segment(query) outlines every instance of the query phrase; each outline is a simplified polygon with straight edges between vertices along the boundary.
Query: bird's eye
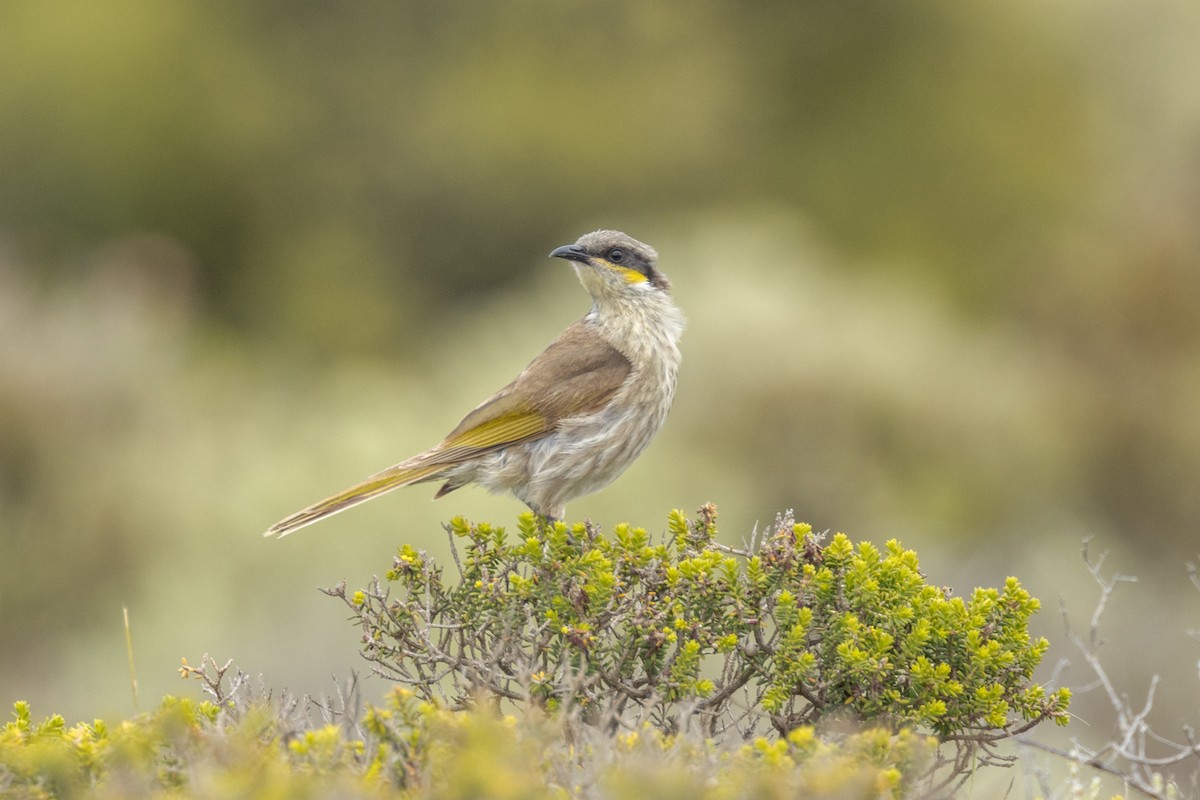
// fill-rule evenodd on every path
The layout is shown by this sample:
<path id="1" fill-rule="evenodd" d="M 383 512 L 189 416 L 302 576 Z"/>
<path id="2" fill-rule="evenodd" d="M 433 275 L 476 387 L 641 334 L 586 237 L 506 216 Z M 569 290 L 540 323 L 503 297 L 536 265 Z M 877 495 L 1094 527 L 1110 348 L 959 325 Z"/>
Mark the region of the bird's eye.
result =
<path id="1" fill-rule="evenodd" d="M 608 260 L 614 263 L 619 263 L 623 261 L 625 257 L 625 254 L 623 250 L 619 248 L 613 248 L 608 253 Z"/>

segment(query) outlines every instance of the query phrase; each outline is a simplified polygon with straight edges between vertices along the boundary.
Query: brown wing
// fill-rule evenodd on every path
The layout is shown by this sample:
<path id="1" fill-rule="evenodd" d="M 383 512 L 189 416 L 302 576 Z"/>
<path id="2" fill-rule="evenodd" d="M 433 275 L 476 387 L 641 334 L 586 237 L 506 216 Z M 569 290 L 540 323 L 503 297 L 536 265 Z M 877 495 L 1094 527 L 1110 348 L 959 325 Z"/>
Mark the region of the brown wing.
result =
<path id="1" fill-rule="evenodd" d="M 597 411 L 609 401 L 628 377 L 631 367 L 629 360 L 580 321 L 569 327 L 510 383 L 467 415 L 439 446 L 429 453 L 430 463 L 456 463 L 471 457 L 519 442 L 540 438 L 552 432 L 561 418 Z"/>

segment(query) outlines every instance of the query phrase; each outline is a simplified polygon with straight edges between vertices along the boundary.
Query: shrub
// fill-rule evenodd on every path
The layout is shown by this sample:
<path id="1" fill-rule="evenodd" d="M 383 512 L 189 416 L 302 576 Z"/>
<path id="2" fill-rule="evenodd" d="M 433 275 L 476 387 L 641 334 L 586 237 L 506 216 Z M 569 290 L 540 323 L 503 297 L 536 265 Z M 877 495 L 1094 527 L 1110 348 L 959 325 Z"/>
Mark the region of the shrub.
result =
<path id="1" fill-rule="evenodd" d="M 1069 691 L 1048 692 L 1030 680 L 1049 643 L 1029 636 L 1026 623 L 1040 605 L 1011 577 L 1002 589 L 977 589 L 966 601 L 926 582 L 913 552 L 890 540 L 883 549 L 836 534 L 826 543 L 807 526 L 781 516 L 768 533 L 740 550 L 716 542 L 716 509 L 708 504 L 693 521 L 680 512 L 670 514 L 666 539 L 655 543 L 643 529 L 618 524 L 609 537 L 590 524 L 545 523 L 528 514 L 519 518 L 514 538 L 503 528 L 456 518 L 447 527 L 459 580 L 450 583 L 429 556 L 404 545 L 381 583 L 377 578 L 366 589 L 348 593 L 344 584 L 327 591 L 345 601 L 363 632 L 363 653 L 379 673 L 412 688 L 418 697 L 453 709 L 483 694 L 502 703 L 564 712 L 564 719 L 614 734 L 650 726 L 665 735 L 692 731 L 708 737 L 749 739 L 772 731 L 783 738 L 802 726 L 881 725 L 895 732 L 910 727 L 931 732 L 951 748 L 934 766 L 948 766 L 951 779 L 996 756 L 989 746 L 1048 718 L 1065 725 Z"/>

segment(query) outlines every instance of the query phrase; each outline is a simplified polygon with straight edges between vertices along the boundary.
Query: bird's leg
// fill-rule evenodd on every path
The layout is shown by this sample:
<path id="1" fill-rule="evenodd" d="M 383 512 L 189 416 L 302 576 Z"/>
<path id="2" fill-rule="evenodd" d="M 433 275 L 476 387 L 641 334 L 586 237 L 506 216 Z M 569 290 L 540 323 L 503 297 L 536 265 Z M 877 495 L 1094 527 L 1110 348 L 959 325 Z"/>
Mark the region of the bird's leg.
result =
<path id="1" fill-rule="evenodd" d="M 524 501 L 528 508 L 546 525 L 551 526 L 560 521 L 562 521 L 565 515 L 565 507 L 563 506 L 544 512 L 541 507 L 528 501 Z"/>

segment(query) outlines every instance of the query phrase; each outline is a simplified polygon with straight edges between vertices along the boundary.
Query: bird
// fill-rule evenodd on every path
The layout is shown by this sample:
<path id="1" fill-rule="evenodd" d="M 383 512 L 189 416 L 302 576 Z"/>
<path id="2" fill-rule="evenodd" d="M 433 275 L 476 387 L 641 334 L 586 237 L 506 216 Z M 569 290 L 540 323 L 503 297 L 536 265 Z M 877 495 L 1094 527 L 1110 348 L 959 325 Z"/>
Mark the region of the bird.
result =
<path id="1" fill-rule="evenodd" d="M 434 500 L 471 483 L 496 493 L 511 492 L 539 517 L 551 521 L 563 519 L 568 501 L 600 490 L 617 478 L 644 450 L 663 425 L 674 400 L 681 359 L 679 344 L 686 318 L 672 299 L 670 280 L 658 269 L 655 249 L 617 230 L 596 230 L 548 254 L 569 263 L 592 300 L 591 308 L 527 365 L 514 380 L 473 409 L 439 444 L 388 468 L 339 493 L 292 514 L 271 526 L 263 535 L 280 537 L 402 486 L 441 481 Z"/>

